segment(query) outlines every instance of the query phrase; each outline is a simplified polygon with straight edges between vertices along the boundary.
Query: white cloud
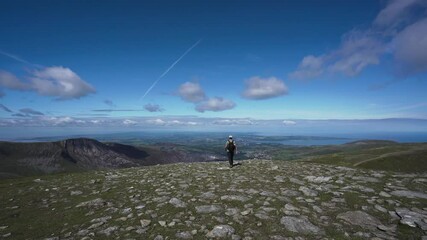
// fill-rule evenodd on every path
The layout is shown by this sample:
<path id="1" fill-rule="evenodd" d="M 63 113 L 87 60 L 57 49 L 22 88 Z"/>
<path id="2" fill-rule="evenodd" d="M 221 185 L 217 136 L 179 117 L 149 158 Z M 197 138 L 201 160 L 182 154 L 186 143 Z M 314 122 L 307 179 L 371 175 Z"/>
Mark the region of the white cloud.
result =
<path id="1" fill-rule="evenodd" d="M 163 110 L 160 105 L 156 104 L 146 104 L 145 106 L 144 104 L 144 109 L 150 112 L 162 112 Z"/>
<path id="2" fill-rule="evenodd" d="M 293 79 L 308 79 L 315 78 L 319 76 L 323 73 L 323 69 L 324 59 L 322 56 L 318 57 L 311 55 L 304 57 L 297 69 L 297 70 L 289 74 L 289 77 Z"/>
<path id="3" fill-rule="evenodd" d="M 221 120 L 216 120 L 212 122 L 213 124 L 218 125 L 252 125 L 254 124 L 251 120 L 247 119 L 219 119 Z"/>
<path id="4" fill-rule="evenodd" d="M 58 66 L 48 67 L 42 70 L 37 70 L 33 72 L 33 76 L 31 79 L 33 89 L 42 95 L 51 96 L 57 97 L 57 99 L 62 100 L 78 98 L 85 96 L 91 93 L 95 93 L 95 89 L 90 85 L 84 81 L 75 73 L 71 69 Z"/>
<path id="5" fill-rule="evenodd" d="M 83 126 L 87 122 L 81 119 L 76 119 L 72 117 L 66 116 L 51 117 L 49 116 L 29 116 L 32 118 L 27 118 L 24 120 L 22 120 L 21 124 L 28 126 L 59 126 L 63 127 L 68 126 Z"/>
<path id="6" fill-rule="evenodd" d="M 234 108 L 236 105 L 233 101 L 219 97 L 214 97 L 206 100 L 197 104 L 195 108 L 197 112 L 213 111 L 215 112 L 227 110 Z"/>
<path id="7" fill-rule="evenodd" d="M 59 125 L 66 124 L 74 122 L 74 119 L 70 117 L 66 116 L 68 117 L 63 117 L 53 118 L 52 120 L 54 121 L 54 125 Z"/>
<path id="8" fill-rule="evenodd" d="M 427 12 L 427 1 L 423 0 L 390 0 L 384 9 L 381 10 L 370 27 L 363 30 L 352 30 L 343 35 L 340 46 L 336 49 L 318 56 L 309 55 L 303 58 L 295 71 L 289 74 L 289 78 L 300 79 L 310 79 L 317 78 L 325 74 L 343 74 L 346 76 L 353 77 L 359 74 L 368 66 L 380 64 L 381 57 L 388 53 L 393 55 L 395 60 L 395 64 L 399 69 L 398 73 L 403 74 L 404 76 L 427 71 L 427 54 L 426 50 L 427 40 L 427 24 L 425 20 Z"/>
<path id="9" fill-rule="evenodd" d="M 47 67 L 40 70 L 35 70 L 31 72 L 31 76 L 28 76 L 29 82 L 22 82 L 17 77 L 10 73 L 5 71 L 0 71 L 0 86 L 10 89 L 23 91 L 27 90 L 30 91 L 34 91 L 41 95 L 56 97 L 57 100 L 63 100 L 79 98 L 95 92 L 95 89 L 90 85 L 84 81 L 75 73 L 71 69 L 58 66 L 54 66 L 52 67 Z"/>
<path id="10" fill-rule="evenodd" d="M 167 123 L 161 119 L 150 119 L 146 121 L 148 124 L 159 125 L 164 125 Z"/>
<path id="11" fill-rule="evenodd" d="M 163 120 L 159 118 L 157 119 L 149 119 L 145 121 L 147 123 L 151 125 L 164 126 L 192 126 L 199 125 L 199 123 L 192 121 L 184 121 L 175 119 L 171 120 Z"/>
<path id="12" fill-rule="evenodd" d="M 217 111 L 222 111 L 234 108 L 237 105 L 233 101 L 219 97 L 208 98 L 201 87 L 198 83 L 185 82 L 185 83 L 181 85 L 178 91 L 179 95 L 184 101 L 191 102 L 195 104 L 195 110 L 199 112 L 212 111 L 219 112 Z"/>
<path id="13" fill-rule="evenodd" d="M 333 52 L 329 55 L 329 65 L 328 70 L 332 73 L 341 73 L 348 76 L 355 76 L 359 74 L 363 69 L 369 65 L 374 65 L 379 64 L 379 58 L 382 53 L 384 53 L 384 44 L 366 32 L 352 31 L 345 35 L 341 47 L 337 51 Z"/>
<path id="14" fill-rule="evenodd" d="M 178 90 L 178 93 L 181 98 L 186 101 L 189 102 L 197 103 L 202 101 L 206 99 L 206 95 L 201 87 L 198 83 L 186 82 L 180 86 Z"/>
<path id="15" fill-rule="evenodd" d="M 265 78 L 261 78 L 256 76 L 251 78 L 246 81 L 246 88 L 243 93 L 242 96 L 248 99 L 258 100 L 271 98 L 280 96 L 284 95 L 288 93 L 288 89 L 284 82 L 279 79 L 275 77 Z"/>
<path id="16" fill-rule="evenodd" d="M 421 72 L 427 71 L 427 18 L 425 18 L 407 27 L 397 35 L 393 42 L 394 50 L 394 55 L 397 65 L 401 74 L 415 74 Z"/>
<path id="17" fill-rule="evenodd" d="M 0 87 L 8 88 L 8 89 L 24 91 L 24 90 L 28 90 L 31 88 L 29 84 L 22 82 L 14 75 L 8 72 L 1 70 L 0 71 Z"/>
<path id="18" fill-rule="evenodd" d="M 288 120 L 284 120 L 282 123 L 287 126 L 295 125 L 298 124 L 294 121 Z"/>
<path id="19" fill-rule="evenodd" d="M 390 0 L 386 7 L 379 12 L 379 13 L 374 21 L 374 25 L 382 27 L 385 27 L 394 26 L 400 22 L 405 20 L 406 15 L 410 12 L 411 8 L 422 4 L 424 0 Z"/>
<path id="20" fill-rule="evenodd" d="M 123 124 L 126 125 L 133 125 L 137 124 L 137 122 L 129 119 L 125 119 L 124 121 L 123 119 Z"/>

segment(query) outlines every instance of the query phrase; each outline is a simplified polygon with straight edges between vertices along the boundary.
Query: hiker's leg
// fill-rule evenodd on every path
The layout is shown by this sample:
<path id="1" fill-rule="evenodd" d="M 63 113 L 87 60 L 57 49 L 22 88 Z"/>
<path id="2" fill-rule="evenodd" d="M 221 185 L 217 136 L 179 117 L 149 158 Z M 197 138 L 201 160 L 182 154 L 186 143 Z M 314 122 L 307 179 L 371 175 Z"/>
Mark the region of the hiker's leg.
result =
<path id="1" fill-rule="evenodd" d="M 232 152 L 227 152 L 229 163 L 231 167 L 233 164 L 233 156 Z"/>

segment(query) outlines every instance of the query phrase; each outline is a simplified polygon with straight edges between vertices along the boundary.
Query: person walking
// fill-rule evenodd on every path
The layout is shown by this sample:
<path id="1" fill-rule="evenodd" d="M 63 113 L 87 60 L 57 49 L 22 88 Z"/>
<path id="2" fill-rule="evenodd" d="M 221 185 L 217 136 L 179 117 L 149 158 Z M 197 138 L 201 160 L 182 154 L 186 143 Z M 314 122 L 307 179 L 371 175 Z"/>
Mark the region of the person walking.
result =
<path id="1" fill-rule="evenodd" d="M 227 153 L 228 158 L 230 166 L 231 169 L 234 166 L 233 163 L 234 154 L 237 152 L 237 147 L 235 141 L 234 141 L 232 136 L 230 135 L 225 145 L 225 149 Z"/>

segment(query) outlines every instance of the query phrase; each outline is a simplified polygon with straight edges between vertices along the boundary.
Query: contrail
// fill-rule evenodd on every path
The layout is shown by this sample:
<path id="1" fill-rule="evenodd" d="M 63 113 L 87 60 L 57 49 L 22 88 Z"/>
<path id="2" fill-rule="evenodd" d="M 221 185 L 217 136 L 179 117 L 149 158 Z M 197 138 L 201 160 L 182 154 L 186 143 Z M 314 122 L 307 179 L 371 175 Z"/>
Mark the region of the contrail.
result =
<path id="1" fill-rule="evenodd" d="M 155 86 L 159 81 L 161 79 L 176 65 L 179 61 L 195 47 L 200 43 L 202 39 L 200 39 L 182 54 L 176 61 L 159 76 L 145 93 L 141 98 L 140 100 L 142 100 Z"/>
<path id="2" fill-rule="evenodd" d="M 38 64 L 35 64 L 18 57 L 12 54 L 5 52 L 1 50 L 0 49 L 0 54 L 15 60 L 22 63 L 26 64 L 31 65 L 38 68 L 42 68 L 44 67 Z"/>

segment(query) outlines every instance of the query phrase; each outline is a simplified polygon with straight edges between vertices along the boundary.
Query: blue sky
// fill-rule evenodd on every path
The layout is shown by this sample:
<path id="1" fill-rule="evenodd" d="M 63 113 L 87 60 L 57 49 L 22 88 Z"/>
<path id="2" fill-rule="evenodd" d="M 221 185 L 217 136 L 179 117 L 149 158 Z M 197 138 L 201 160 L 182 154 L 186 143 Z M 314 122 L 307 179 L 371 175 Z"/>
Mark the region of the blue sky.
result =
<path id="1" fill-rule="evenodd" d="M 369 123 L 368 119 L 427 119 L 427 2 L 420 0 L 356 1 L 81 1 L 0 1 L 0 131 L 6 137 L 13 137 L 14 132 L 31 132 L 41 127 L 53 131 L 86 132 L 93 128 L 136 129 L 142 130 L 166 127 L 193 129 L 219 129 L 225 124 L 236 127 L 254 125 L 262 131 L 261 122 L 275 124 L 286 132 L 290 128 L 303 128 L 308 121 L 335 119 L 346 122 L 357 120 L 376 129 L 377 125 Z M 427 131 L 427 124 L 423 121 L 390 126 L 390 131 L 400 126 L 402 131 Z"/>

